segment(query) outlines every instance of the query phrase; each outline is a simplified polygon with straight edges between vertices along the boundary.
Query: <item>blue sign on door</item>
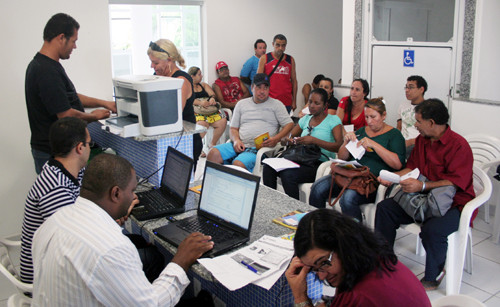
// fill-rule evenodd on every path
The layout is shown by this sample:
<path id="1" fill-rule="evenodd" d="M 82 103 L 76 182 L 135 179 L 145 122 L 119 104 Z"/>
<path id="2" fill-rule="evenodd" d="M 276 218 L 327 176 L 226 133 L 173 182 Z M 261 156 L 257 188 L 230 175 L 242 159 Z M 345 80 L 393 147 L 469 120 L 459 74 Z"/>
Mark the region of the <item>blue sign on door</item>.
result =
<path id="1" fill-rule="evenodd" d="M 403 65 L 405 67 L 414 67 L 414 57 L 415 55 L 414 50 L 404 50 L 404 54 Z"/>

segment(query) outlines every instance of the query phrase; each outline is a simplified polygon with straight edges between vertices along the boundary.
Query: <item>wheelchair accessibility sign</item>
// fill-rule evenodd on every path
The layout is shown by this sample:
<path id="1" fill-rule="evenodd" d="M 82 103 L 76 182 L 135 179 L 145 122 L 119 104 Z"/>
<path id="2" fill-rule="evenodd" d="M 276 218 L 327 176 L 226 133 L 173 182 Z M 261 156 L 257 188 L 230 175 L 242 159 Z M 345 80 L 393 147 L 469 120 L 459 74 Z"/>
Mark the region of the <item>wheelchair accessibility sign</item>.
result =
<path id="1" fill-rule="evenodd" d="M 405 67 L 414 67 L 414 57 L 415 55 L 414 50 L 404 50 L 404 54 L 403 65 Z"/>

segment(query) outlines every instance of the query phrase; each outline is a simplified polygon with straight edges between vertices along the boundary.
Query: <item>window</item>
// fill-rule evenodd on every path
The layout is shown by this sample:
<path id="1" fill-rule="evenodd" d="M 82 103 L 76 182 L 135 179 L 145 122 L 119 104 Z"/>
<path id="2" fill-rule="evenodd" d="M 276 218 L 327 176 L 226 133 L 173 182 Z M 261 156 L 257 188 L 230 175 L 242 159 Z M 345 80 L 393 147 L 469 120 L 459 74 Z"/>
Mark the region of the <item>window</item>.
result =
<path id="1" fill-rule="evenodd" d="M 150 69 L 150 62 L 146 52 L 150 41 L 155 41 L 161 38 L 169 39 L 176 45 L 186 62 L 186 67 L 195 66 L 201 67 L 202 60 L 200 5 L 141 5 L 109 4 L 110 18 L 112 61 L 113 77 L 128 74 L 152 74 L 154 70 Z"/>
<path id="2" fill-rule="evenodd" d="M 455 4 L 455 0 L 374 0 L 373 23 L 373 31 L 375 38 L 379 41 L 408 41 L 431 42 L 448 42 L 453 36 Z"/>

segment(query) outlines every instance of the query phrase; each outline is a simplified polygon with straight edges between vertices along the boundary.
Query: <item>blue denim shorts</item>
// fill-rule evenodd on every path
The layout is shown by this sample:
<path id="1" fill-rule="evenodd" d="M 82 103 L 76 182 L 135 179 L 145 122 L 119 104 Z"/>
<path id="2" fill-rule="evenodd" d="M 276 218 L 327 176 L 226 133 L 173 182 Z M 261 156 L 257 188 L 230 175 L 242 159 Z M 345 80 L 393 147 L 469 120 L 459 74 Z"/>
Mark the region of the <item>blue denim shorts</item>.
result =
<path id="1" fill-rule="evenodd" d="M 230 142 L 228 143 L 221 144 L 214 147 L 219 151 L 224 162 L 224 164 L 232 164 L 233 161 L 237 160 L 244 164 L 248 171 L 252 172 L 255 165 L 257 151 L 255 147 L 246 148 L 244 152 L 239 153 L 239 154 L 234 151 L 233 143 Z"/>

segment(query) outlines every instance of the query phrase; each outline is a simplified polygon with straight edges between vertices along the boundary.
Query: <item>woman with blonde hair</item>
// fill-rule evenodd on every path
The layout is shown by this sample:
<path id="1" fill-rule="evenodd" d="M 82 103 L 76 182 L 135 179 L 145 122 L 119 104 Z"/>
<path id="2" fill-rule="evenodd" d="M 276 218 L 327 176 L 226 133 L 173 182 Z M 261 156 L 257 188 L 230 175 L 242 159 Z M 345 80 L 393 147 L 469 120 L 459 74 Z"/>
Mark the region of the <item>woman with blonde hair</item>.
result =
<path id="1" fill-rule="evenodd" d="M 183 120 L 194 123 L 196 123 L 196 120 L 193 108 L 193 102 L 195 98 L 193 85 L 193 81 L 190 75 L 179 68 L 177 64 L 183 68 L 185 68 L 185 61 L 174 44 L 169 39 L 160 39 L 155 42 L 150 42 L 147 53 L 151 61 L 151 68 L 155 69 L 155 74 L 157 75 L 183 79 L 184 80 L 181 91 L 182 93 L 182 106 L 183 110 L 182 114 Z M 193 134 L 193 156 L 195 163 L 195 167 L 202 150 L 202 141 L 199 134 Z"/>

